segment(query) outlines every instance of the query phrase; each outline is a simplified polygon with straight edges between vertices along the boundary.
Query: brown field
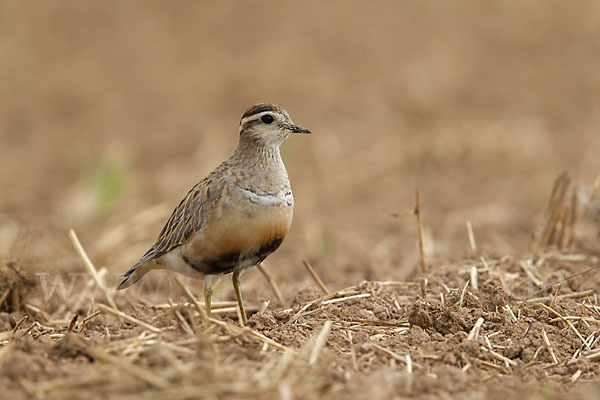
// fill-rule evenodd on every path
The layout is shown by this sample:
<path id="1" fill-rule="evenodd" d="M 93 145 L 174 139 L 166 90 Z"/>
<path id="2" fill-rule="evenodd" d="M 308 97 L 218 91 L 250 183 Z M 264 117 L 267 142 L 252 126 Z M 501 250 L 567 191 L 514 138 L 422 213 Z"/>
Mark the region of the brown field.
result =
<path id="1" fill-rule="evenodd" d="M 0 1 L 0 398 L 295 399 L 417 399 L 598 398 L 600 394 L 600 270 L 591 270 L 600 258 L 600 202 L 594 196 L 600 165 L 600 7 L 594 1 L 328 2 L 146 2 Z M 283 246 L 263 264 L 283 295 L 283 305 L 257 268 L 244 275 L 242 289 L 252 316 L 246 331 L 239 328 L 229 276 L 215 286 L 216 320 L 209 326 L 170 273 L 155 271 L 126 292 L 113 292 L 119 276 L 145 252 L 184 193 L 236 148 L 238 120 L 247 106 L 264 100 L 284 105 L 298 124 L 311 128 L 313 135 L 291 138 L 282 149 L 296 198 L 294 224 Z M 536 246 L 554 180 L 568 170 L 577 196 L 564 195 L 565 211 L 547 225 L 557 229 L 551 246 Z M 420 188 L 424 251 L 429 272 L 421 274 L 417 224 L 414 213 L 416 188 Z M 75 230 L 107 292 L 101 290 L 69 239 L 69 229 Z M 302 264 L 309 261 L 332 294 L 326 297 Z M 203 298 L 201 282 L 183 281 L 197 299 Z M 139 323 L 113 315 L 115 307 Z"/>

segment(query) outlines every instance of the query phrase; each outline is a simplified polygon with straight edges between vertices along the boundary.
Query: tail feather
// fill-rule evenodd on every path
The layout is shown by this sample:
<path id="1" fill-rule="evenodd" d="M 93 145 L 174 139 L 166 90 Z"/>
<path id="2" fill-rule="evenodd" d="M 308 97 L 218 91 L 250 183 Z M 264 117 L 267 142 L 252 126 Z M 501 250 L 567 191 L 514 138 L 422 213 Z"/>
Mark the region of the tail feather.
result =
<path id="1" fill-rule="evenodd" d="M 116 290 L 121 290 L 129 287 L 136 283 L 140 279 L 151 269 L 147 265 L 141 264 L 143 265 L 138 265 L 134 266 L 130 269 L 123 275 L 123 279 L 118 286 Z"/>

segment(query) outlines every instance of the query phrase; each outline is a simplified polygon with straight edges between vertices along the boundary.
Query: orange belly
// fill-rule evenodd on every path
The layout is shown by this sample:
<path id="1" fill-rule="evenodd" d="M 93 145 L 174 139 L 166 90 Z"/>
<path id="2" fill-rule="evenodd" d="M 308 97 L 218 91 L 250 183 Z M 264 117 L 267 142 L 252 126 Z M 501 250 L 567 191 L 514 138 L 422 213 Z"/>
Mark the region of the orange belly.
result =
<path id="1" fill-rule="evenodd" d="M 281 241 L 287 234 L 291 225 L 293 210 L 289 207 L 270 207 L 250 215 L 243 210 L 231 210 L 225 215 L 210 221 L 191 241 L 187 255 L 193 259 L 207 261 L 216 260 L 236 254 L 250 254 L 268 246 L 277 240 Z"/>

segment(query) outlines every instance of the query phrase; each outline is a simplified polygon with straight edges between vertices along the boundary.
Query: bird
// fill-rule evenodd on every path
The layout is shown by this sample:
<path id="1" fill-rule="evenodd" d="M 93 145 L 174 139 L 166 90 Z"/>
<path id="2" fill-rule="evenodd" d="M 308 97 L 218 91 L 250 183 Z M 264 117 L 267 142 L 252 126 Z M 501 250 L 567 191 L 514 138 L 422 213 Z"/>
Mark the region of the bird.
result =
<path id="1" fill-rule="evenodd" d="M 293 134 L 311 134 L 310 130 L 295 124 L 283 107 L 270 103 L 260 103 L 250 107 L 243 113 L 239 126 L 239 142 L 233 154 L 219 165 L 207 176 L 191 188 L 172 213 L 152 246 L 123 276 L 117 289 L 121 290 L 131 286 L 152 269 L 168 269 L 190 277 L 204 280 L 204 296 L 206 313 L 210 318 L 211 310 L 212 284 L 223 275 L 232 273 L 232 279 L 243 326 L 248 325 L 240 287 L 240 277 L 243 272 L 258 264 L 280 247 L 291 226 L 294 206 L 294 199 L 288 175 L 280 153 L 280 145 Z"/>

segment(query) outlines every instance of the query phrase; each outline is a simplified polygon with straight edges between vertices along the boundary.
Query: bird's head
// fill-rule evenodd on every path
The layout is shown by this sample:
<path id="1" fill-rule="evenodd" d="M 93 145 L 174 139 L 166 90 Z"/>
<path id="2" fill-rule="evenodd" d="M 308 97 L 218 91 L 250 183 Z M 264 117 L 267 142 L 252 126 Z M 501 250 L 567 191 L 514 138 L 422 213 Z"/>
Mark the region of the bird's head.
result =
<path id="1" fill-rule="evenodd" d="M 275 104 L 267 103 L 262 103 L 253 106 L 246 110 L 242 117 L 239 130 L 240 134 L 240 141 L 250 141 L 260 145 L 271 146 L 280 146 L 291 134 L 296 133 L 311 134 L 310 130 L 294 124 L 286 110 L 282 107 Z"/>

